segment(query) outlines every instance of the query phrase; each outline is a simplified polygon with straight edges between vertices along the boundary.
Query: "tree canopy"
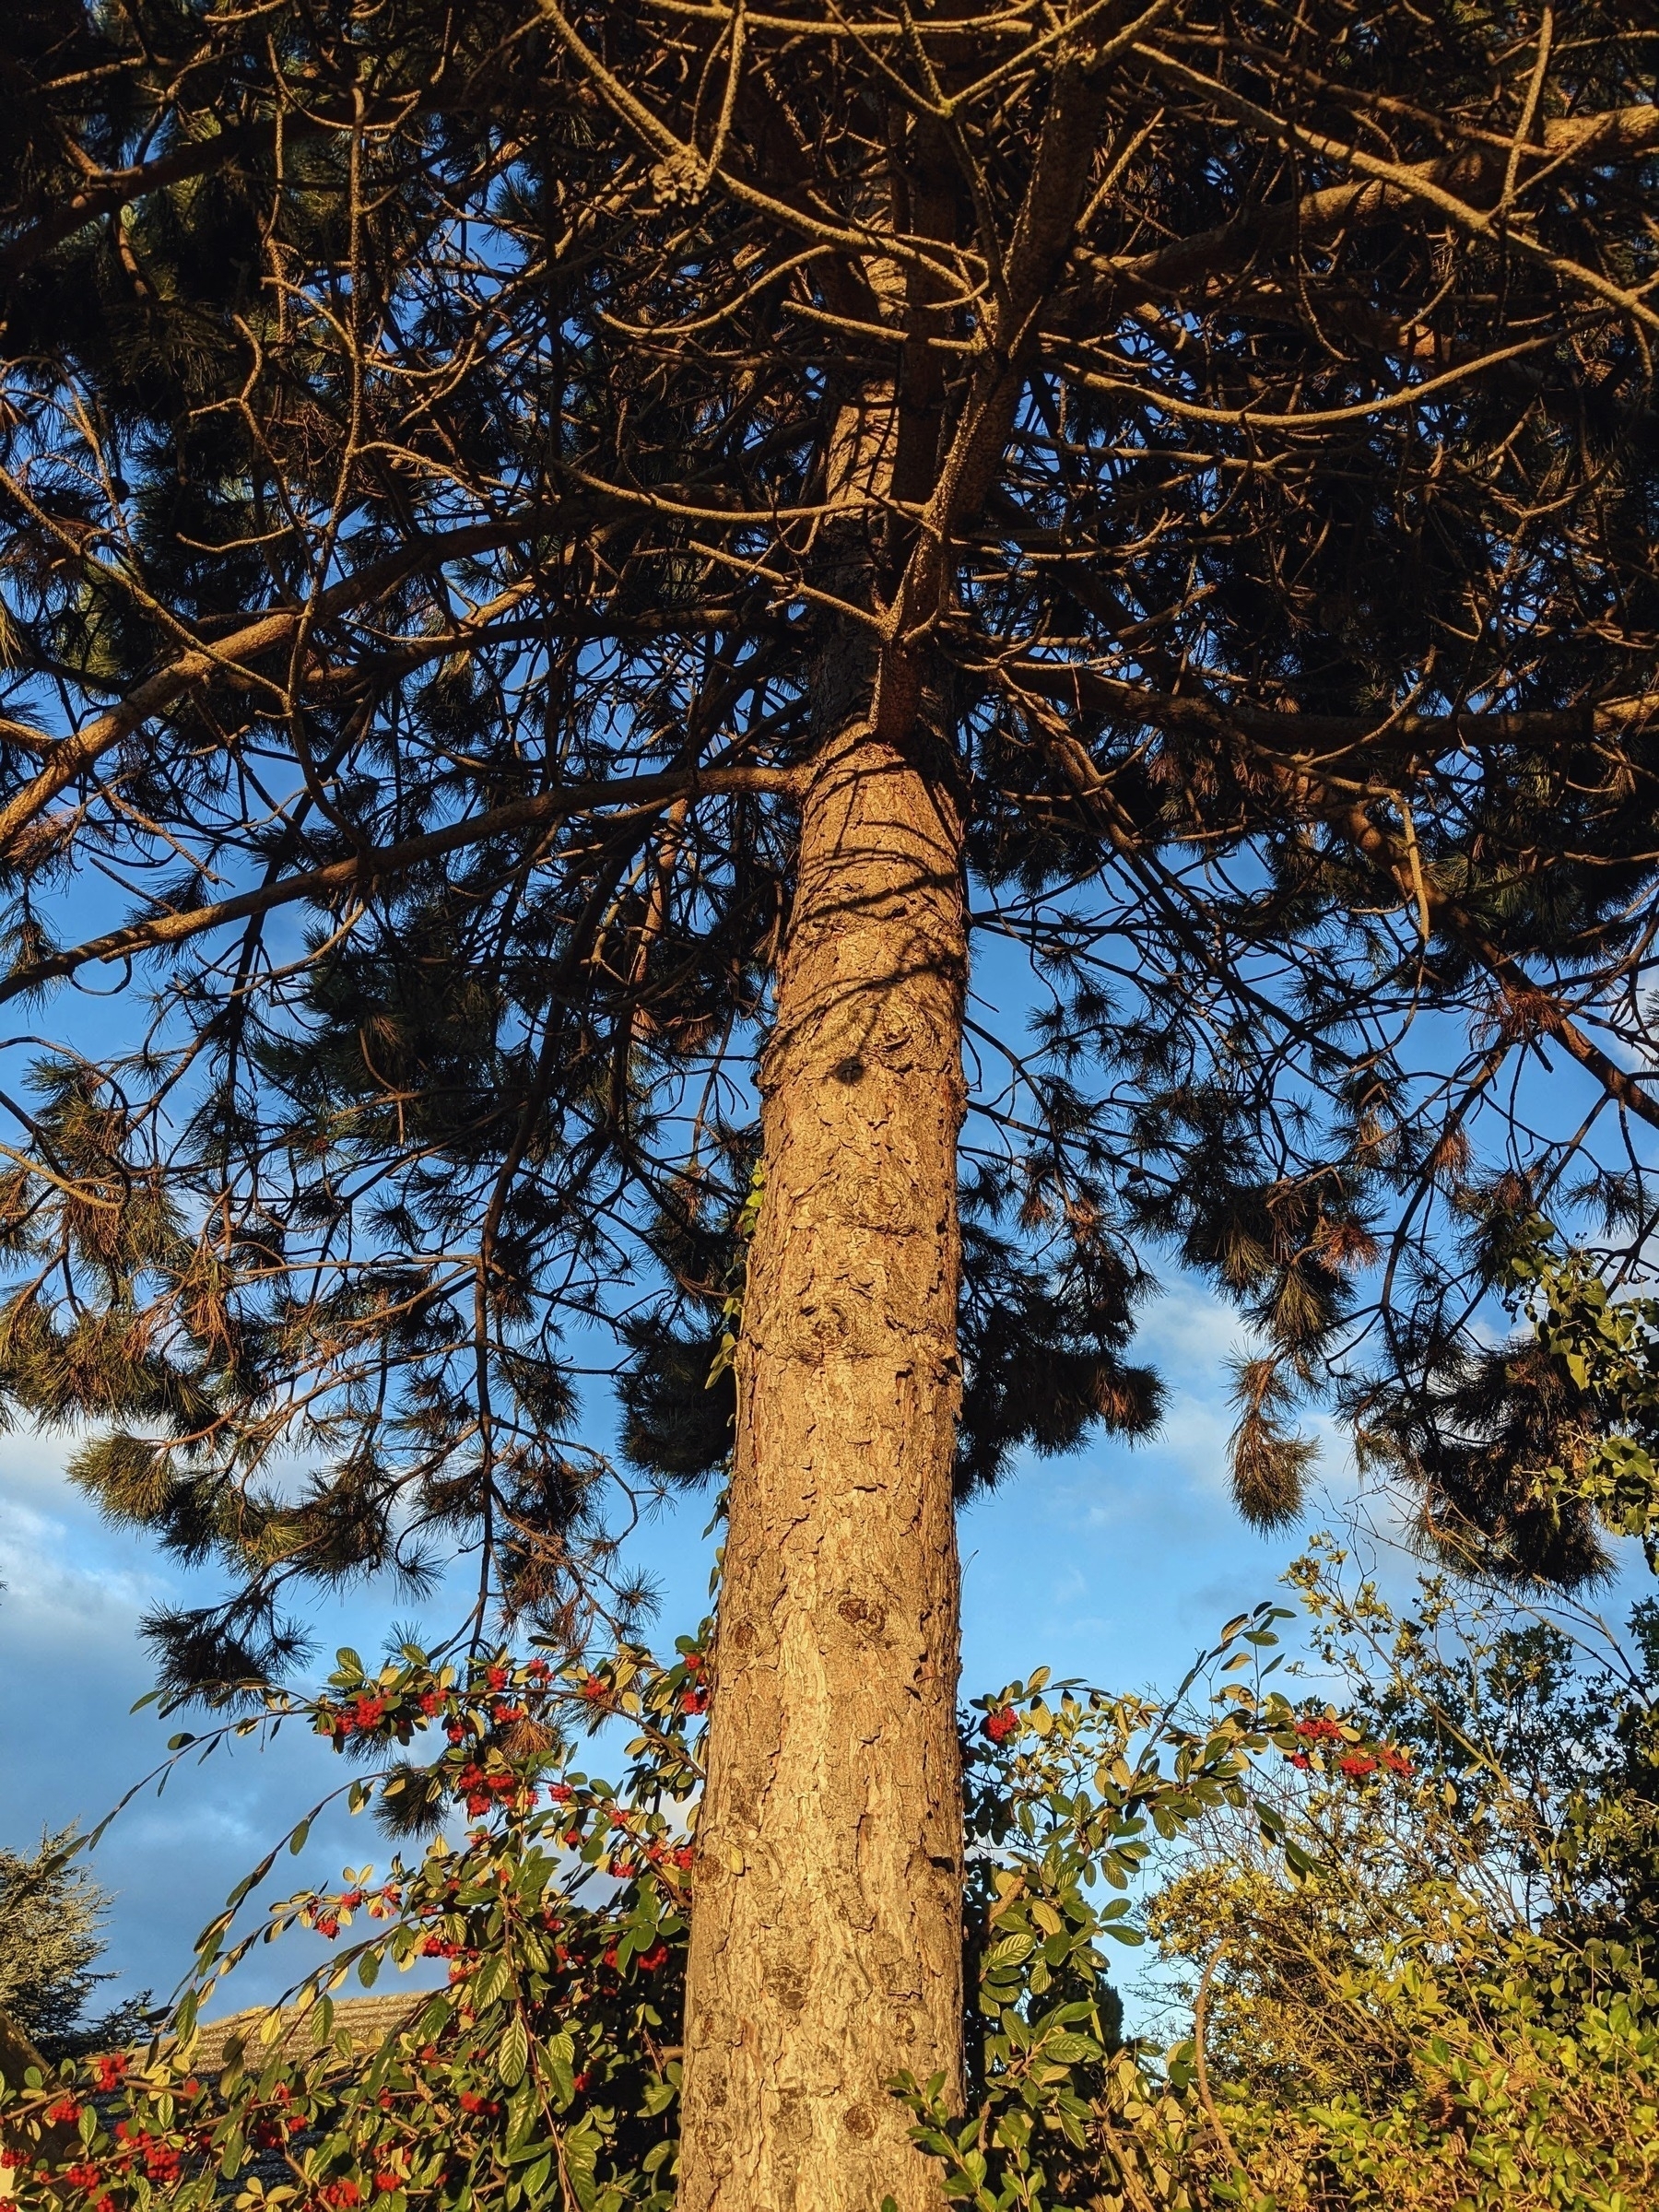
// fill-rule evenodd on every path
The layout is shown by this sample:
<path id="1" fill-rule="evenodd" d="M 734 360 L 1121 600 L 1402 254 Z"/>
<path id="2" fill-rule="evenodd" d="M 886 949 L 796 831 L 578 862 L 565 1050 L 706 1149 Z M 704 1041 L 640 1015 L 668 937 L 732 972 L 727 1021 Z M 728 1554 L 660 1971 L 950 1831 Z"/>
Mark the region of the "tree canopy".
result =
<path id="1" fill-rule="evenodd" d="M 960 811 L 978 1006 L 968 1010 L 959 1487 L 995 1482 L 1016 1452 L 1151 1423 L 1159 1390 L 1130 1352 L 1135 1300 L 1174 1261 L 1225 1286 L 1258 1331 L 1240 1387 L 1237 1494 L 1261 1521 L 1292 1511 L 1306 1457 L 1295 1404 L 1330 1396 L 1428 1487 L 1428 1513 L 1512 1571 L 1582 1574 L 1601 1557 L 1591 1519 L 1531 1506 L 1516 1471 L 1547 1406 L 1458 1401 L 1479 1305 L 1531 1215 L 1556 1210 L 1615 1267 L 1641 1267 L 1647 1231 L 1655 597 L 1652 37 L 1619 8 L 1206 5 L 971 7 L 476 5 L 259 8 L 42 0 L 18 17 L 4 101 L 4 851 L 11 898 L 5 1382 L 31 1415 L 106 1425 L 76 1470 L 106 1507 L 234 1575 L 229 1609 L 157 1624 L 180 1679 L 255 1674 L 281 1662 L 290 1585 L 477 1553 L 480 1589 L 547 1622 L 627 1612 L 606 1465 L 578 1426 L 579 1371 L 618 1363 L 632 1488 L 702 1478 L 729 1449 L 729 1335 L 758 1149 L 754 1067 L 794 897 L 796 814 L 836 699 L 853 690 Z"/>

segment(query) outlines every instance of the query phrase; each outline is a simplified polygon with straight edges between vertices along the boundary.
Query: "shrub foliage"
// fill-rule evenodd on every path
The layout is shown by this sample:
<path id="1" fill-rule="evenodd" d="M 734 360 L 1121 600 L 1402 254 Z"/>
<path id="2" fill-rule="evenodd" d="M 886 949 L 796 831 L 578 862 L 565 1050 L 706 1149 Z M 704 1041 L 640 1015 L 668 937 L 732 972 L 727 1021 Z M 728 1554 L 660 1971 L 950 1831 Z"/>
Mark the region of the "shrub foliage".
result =
<path id="1" fill-rule="evenodd" d="M 1645 1972 L 1653 1858 L 1629 1847 L 1659 1808 L 1659 1630 L 1639 1607 L 1642 1655 L 1621 1677 L 1576 1670 L 1561 1632 L 1424 1584 L 1409 1618 L 1344 1583 L 1342 1554 L 1317 1547 L 1296 1572 L 1334 1702 L 1288 1693 L 1274 1606 L 1237 1619 L 1167 1704 L 1031 1676 L 964 1713 L 971 2008 L 968 2110 L 947 2111 L 936 2081 L 894 2080 L 949 2197 L 986 2212 L 1085 2206 L 1146 2212 L 1300 2206 L 1618 2211 L 1654 2201 L 1659 2020 Z M 704 1640 L 685 1638 L 668 1665 L 630 1645 L 593 1668 L 496 1653 L 458 1663 L 407 1646 L 373 1673 L 350 1651 L 314 1697 L 260 1688 L 257 1707 L 172 1741 L 168 1766 L 280 1725 L 308 1724 L 352 1770 L 334 1792 L 392 1834 L 390 1864 L 246 1913 L 280 1859 L 279 1842 L 207 1929 L 164 2039 L 74 2060 L 10 2086 L 5 2108 L 15 2183 L 27 2212 L 138 2212 L 234 2198 L 241 2212 L 480 2212 L 553 2205 L 581 2212 L 666 2212 L 674 2194 L 681 2000 L 711 1663 Z M 215 2049 L 197 2018 L 252 1950 L 303 1928 L 332 1947 L 280 2007 L 241 2016 Z M 1108 1960 L 1151 1932 L 1190 2020 L 1171 2049 L 1125 2041 Z M 360 2048 L 339 1998 L 397 1971 L 434 1973 L 372 2050 Z M 617 1783 L 592 1769 L 627 1734 Z M 282 1841 L 298 1853 L 326 1798 Z"/>

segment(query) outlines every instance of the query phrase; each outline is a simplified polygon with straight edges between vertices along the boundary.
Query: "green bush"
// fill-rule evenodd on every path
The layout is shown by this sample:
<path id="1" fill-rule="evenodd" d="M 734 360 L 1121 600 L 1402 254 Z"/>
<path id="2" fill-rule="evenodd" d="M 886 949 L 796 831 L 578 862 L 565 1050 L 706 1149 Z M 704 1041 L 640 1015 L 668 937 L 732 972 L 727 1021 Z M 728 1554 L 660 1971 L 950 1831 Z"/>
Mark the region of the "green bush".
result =
<path id="1" fill-rule="evenodd" d="M 1295 1575 L 1340 1701 L 1287 1696 L 1274 1607 L 1237 1619 L 1167 1705 L 1031 1677 L 965 1713 L 971 2024 L 966 2111 L 946 2109 L 940 2082 L 895 2081 L 949 2198 L 984 2212 L 1420 2207 L 1426 2212 L 1627 2212 L 1659 2199 L 1659 2020 L 1642 1945 L 1613 1940 L 1641 1883 L 1607 1840 L 1647 1816 L 1630 1751 L 1653 1712 L 1645 1675 L 1628 1678 L 1621 1701 L 1532 1625 L 1467 1606 L 1433 1582 L 1408 1619 L 1342 1583 L 1342 1554 L 1324 1548 Z M 349 1652 L 318 1697 L 258 1690 L 256 1708 L 172 1745 L 174 1760 L 302 1719 L 354 1770 L 335 1793 L 400 1840 L 385 1873 L 280 1900 L 249 1929 L 241 1917 L 278 1862 L 279 1844 L 206 1931 L 166 2036 L 8 2085 L 3 2112 L 24 2212 L 133 2212 L 215 2202 L 308 2212 L 515 2212 L 518 2206 L 667 2212 L 674 2195 L 681 2005 L 710 1655 L 688 1638 L 665 1666 L 632 1646 L 591 1671 L 507 1656 L 446 1665 L 410 1646 L 372 1674 Z M 217 2038 L 196 2023 L 251 1950 L 302 1927 L 333 1947 L 288 1999 Z M 1124 2040 L 1110 1959 L 1151 1934 L 1186 2026 L 1168 2051 Z M 414 1990 L 371 2050 L 359 2046 L 340 1994 L 441 1960 L 446 1985 Z M 631 1737 L 615 1785 L 576 1762 L 622 1727 Z M 283 1841 L 298 1853 L 320 1806 Z"/>

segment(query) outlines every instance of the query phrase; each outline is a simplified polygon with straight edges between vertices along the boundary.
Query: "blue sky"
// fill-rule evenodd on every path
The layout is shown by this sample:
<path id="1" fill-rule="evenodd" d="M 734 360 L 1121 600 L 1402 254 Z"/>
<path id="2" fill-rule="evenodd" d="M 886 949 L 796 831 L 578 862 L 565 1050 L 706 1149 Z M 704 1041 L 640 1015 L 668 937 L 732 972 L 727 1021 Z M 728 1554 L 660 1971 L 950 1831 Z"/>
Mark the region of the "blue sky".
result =
<path id="1" fill-rule="evenodd" d="M 1296 1539 L 1261 1540 L 1237 1522 L 1225 1492 L 1225 1356 L 1235 1328 L 1228 1312 L 1191 1289 L 1159 1300 L 1145 1312 L 1144 1343 L 1170 1381 L 1169 1414 L 1159 1440 L 1132 1451 L 1106 1440 L 1066 1460 L 1033 1463 L 964 1516 L 965 1693 L 992 1688 L 1041 1663 L 1121 1688 L 1175 1678 L 1222 1619 L 1271 1594 Z M 62 1477 L 65 1440 L 14 1433 L 0 1443 L 0 1678 L 12 1687 L 0 1723 L 0 1841 L 29 1845 L 43 1826 L 95 1820 L 160 1757 L 169 1727 L 128 1709 L 149 1685 L 135 1623 L 147 1608 L 187 1589 L 186 1578 L 145 1543 L 108 1527 Z M 187 1961 L 189 1940 L 280 1830 L 340 1777 L 341 1768 L 313 1737 L 284 1736 L 271 1752 L 242 1747 L 178 1774 L 159 1799 L 147 1794 L 124 1813 L 97 1853 L 100 1879 L 117 1892 L 109 1959 L 128 1985 L 168 1989 Z M 710 1562 L 701 1497 L 641 1531 L 634 1553 L 664 1590 L 655 1632 L 667 1641 L 704 1611 Z M 363 1823 L 326 1820 L 300 1865 L 285 1860 L 264 1890 L 273 1896 L 377 1855 L 378 1841 Z M 368 1652 L 407 1606 L 371 1587 L 355 1602 L 315 1618 L 323 1650 L 348 1641 Z M 261 1959 L 239 1984 L 250 1998 L 284 1984 L 293 1971 L 287 1947 Z"/>
<path id="2" fill-rule="evenodd" d="M 1353 1497 L 1337 1455 L 1326 1460 L 1326 1486 L 1300 1530 L 1264 1539 L 1237 1520 L 1226 1490 L 1227 1356 L 1238 1339 L 1235 1317 L 1198 1288 L 1182 1285 L 1145 1309 L 1140 1346 L 1166 1374 L 1170 1399 L 1160 1435 L 1135 1450 L 1103 1439 L 1066 1460 L 1026 1463 L 1000 1492 L 964 1515 L 965 1695 L 994 1688 L 1040 1664 L 1116 1688 L 1171 1685 L 1226 1618 L 1269 1596 L 1309 1530 L 1337 1519 Z M 188 1588 L 183 1577 L 139 1540 L 107 1528 L 63 1479 L 64 1441 L 14 1433 L 0 1443 L 0 1679 L 9 1687 L 0 1723 L 0 1842 L 29 1846 L 44 1825 L 94 1821 L 161 1756 L 168 1727 L 128 1708 L 148 1685 L 135 1622 L 147 1608 Z M 280 1831 L 344 1774 L 315 1737 L 285 1735 L 272 1750 L 240 1747 L 135 1802 L 110 1831 L 97 1859 L 100 1879 L 116 1893 L 109 1958 L 122 1990 L 147 1985 L 165 1994 L 187 1963 L 190 1939 Z M 662 1585 L 661 1639 L 694 1625 L 707 1600 L 706 1500 L 699 1499 L 642 1530 L 634 1554 Z M 301 1861 L 282 1860 L 256 1903 L 384 1855 L 373 1830 L 341 1816 L 319 1821 Z M 324 1653 L 347 1641 L 368 1653 L 406 1607 L 371 1589 L 313 1624 Z M 297 1943 L 257 1956 L 234 1984 L 237 2004 L 276 1994 L 310 1960 Z M 1409 1566 L 1384 1551 L 1380 1561 L 1386 1581 L 1403 1586 Z M 1636 1562 L 1627 1579 L 1631 1595 L 1644 1580 Z M 1617 1614 L 1629 1597 L 1610 1593 L 1606 1609 Z"/>
<path id="3" fill-rule="evenodd" d="M 1181 1282 L 1142 1309 L 1135 1353 L 1163 1373 L 1168 1399 L 1159 1435 L 1135 1450 L 1105 1438 L 1064 1461 L 1025 1461 L 999 1493 L 964 1514 L 964 1695 L 993 1689 L 1042 1664 L 1114 1689 L 1172 1686 L 1225 1619 L 1278 1594 L 1278 1579 L 1312 1529 L 1340 1522 L 1354 1498 L 1339 1448 L 1332 1450 L 1302 1527 L 1265 1539 L 1240 1522 L 1227 1490 L 1228 1359 L 1241 1340 L 1238 1316 L 1195 1283 Z M 0 1436 L 0 1843 L 29 1849 L 44 1828 L 94 1822 L 162 1756 L 169 1726 L 129 1708 L 150 1685 L 136 1625 L 145 1612 L 201 1589 L 131 1533 L 110 1530 L 63 1478 L 66 1440 L 18 1432 Z M 268 1751 L 244 1745 L 133 1803 L 100 1848 L 96 1871 L 115 1896 L 108 1962 L 122 1977 L 110 1994 L 147 1985 L 163 1995 L 188 1965 L 191 1938 L 284 1828 L 341 1779 L 342 1770 L 314 1737 L 287 1735 Z M 665 1644 L 707 1609 L 707 1500 L 700 1497 L 641 1530 L 632 1552 L 664 1594 L 655 1632 Z M 1023 950 L 993 934 L 975 939 L 975 1016 L 998 1034 L 1018 1036 L 1034 994 Z M 335 1879 L 342 1867 L 384 1855 L 373 1830 L 340 1817 L 320 1820 L 302 1860 L 283 1860 L 258 1899 Z M 410 1609 L 391 1593 L 371 1589 L 312 1622 L 322 1655 L 348 1641 L 368 1654 Z M 81 1050 L 93 1054 L 125 1041 L 135 1010 L 124 994 L 77 990 L 57 1010 Z M 1571 1066 L 1544 1077 L 1524 1066 L 1520 1102 L 1556 1128 L 1572 1127 L 1586 1092 Z M 308 1963 L 298 1944 L 258 1956 L 235 1985 L 238 2003 L 274 1995 Z M 76 878 L 76 926 L 94 927 L 115 894 Z M 1418 1048 L 1430 1061 L 1461 1049 L 1455 1030 L 1424 1018 Z M 1605 1609 L 1617 1617 L 1648 1583 L 1637 1561 Z M 1385 1552 L 1378 1561 L 1388 1583 L 1407 1585 L 1409 1563 Z M 594 1406 L 593 1441 L 606 1442 L 608 1408 Z M 427 1618 L 437 1632 L 454 1618 L 435 1605 Z"/>

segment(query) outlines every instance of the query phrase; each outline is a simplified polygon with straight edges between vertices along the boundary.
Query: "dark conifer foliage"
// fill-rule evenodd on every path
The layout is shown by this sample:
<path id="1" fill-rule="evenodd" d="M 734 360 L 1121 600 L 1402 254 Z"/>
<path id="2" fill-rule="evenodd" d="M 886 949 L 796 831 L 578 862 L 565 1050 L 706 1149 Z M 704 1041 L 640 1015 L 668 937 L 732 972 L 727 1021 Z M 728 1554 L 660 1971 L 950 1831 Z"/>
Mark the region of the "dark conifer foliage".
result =
<path id="1" fill-rule="evenodd" d="M 1559 1414 L 1524 1370 L 1469 1370 L 1509 1223 L 1547 1213 L 1637 1274 L 1650 1243 L 1659 501 L 1653 404 L 1654 32 L 1639 9 L 1214 0 L 1135 7 L 773 6 L 494 0 L 223 9 L 204 0 L 40 0 L 10 16 L 0 139 L 5 684 L 0 837 L 9 898 L 4 1384 L 27 1416 L 93 1426 L 76 1475 L 107 1509 L 232 1574 L 228 1608 L 156 1624 L 175 1676 L 205 1682 L 280 1665 L 294 1587 L 475 1556 L 482 1598 L 570 1634 L 628 1603 L 616 1501 L 718 1468 L 732 1384 L 709 1373 L 739 1300 L 770 979 L 790 912 L 796 800 L 820 733 L 814 704 L 866 647 L 918 687 L 935 771 L 965 808 L 972 924 L 989 976 L 1029 962 L 1030 1030 L 1004 985 L 970 1009 L 959 1486 L 995 1482 L 1017 1453 L 1152 1423 L 1159 1386 L 1131 1357 L 1134 1306 L 1174 1260 L 1223 1287 L 1258 1335 L 1240 1383 L 1239 1497 L 1258 1522 L 1294 1512 L 1308 1460 L 1298 1408 L 1334 1402 L 1426 1488 L 1429 1524 L 1494 1544 L 1516 1572 L 1594 1570 L 1594 1531 L 1529 1516 L 1528 1484 Z M 578 1368 L 620 1371 L 622 1472 L 580 1441 Z M 885 493 L 828 514 L 837 439 L 890 439 Z M 1038 165 L 1060 146 L 1087 185 L 1056 213 Z"/>

